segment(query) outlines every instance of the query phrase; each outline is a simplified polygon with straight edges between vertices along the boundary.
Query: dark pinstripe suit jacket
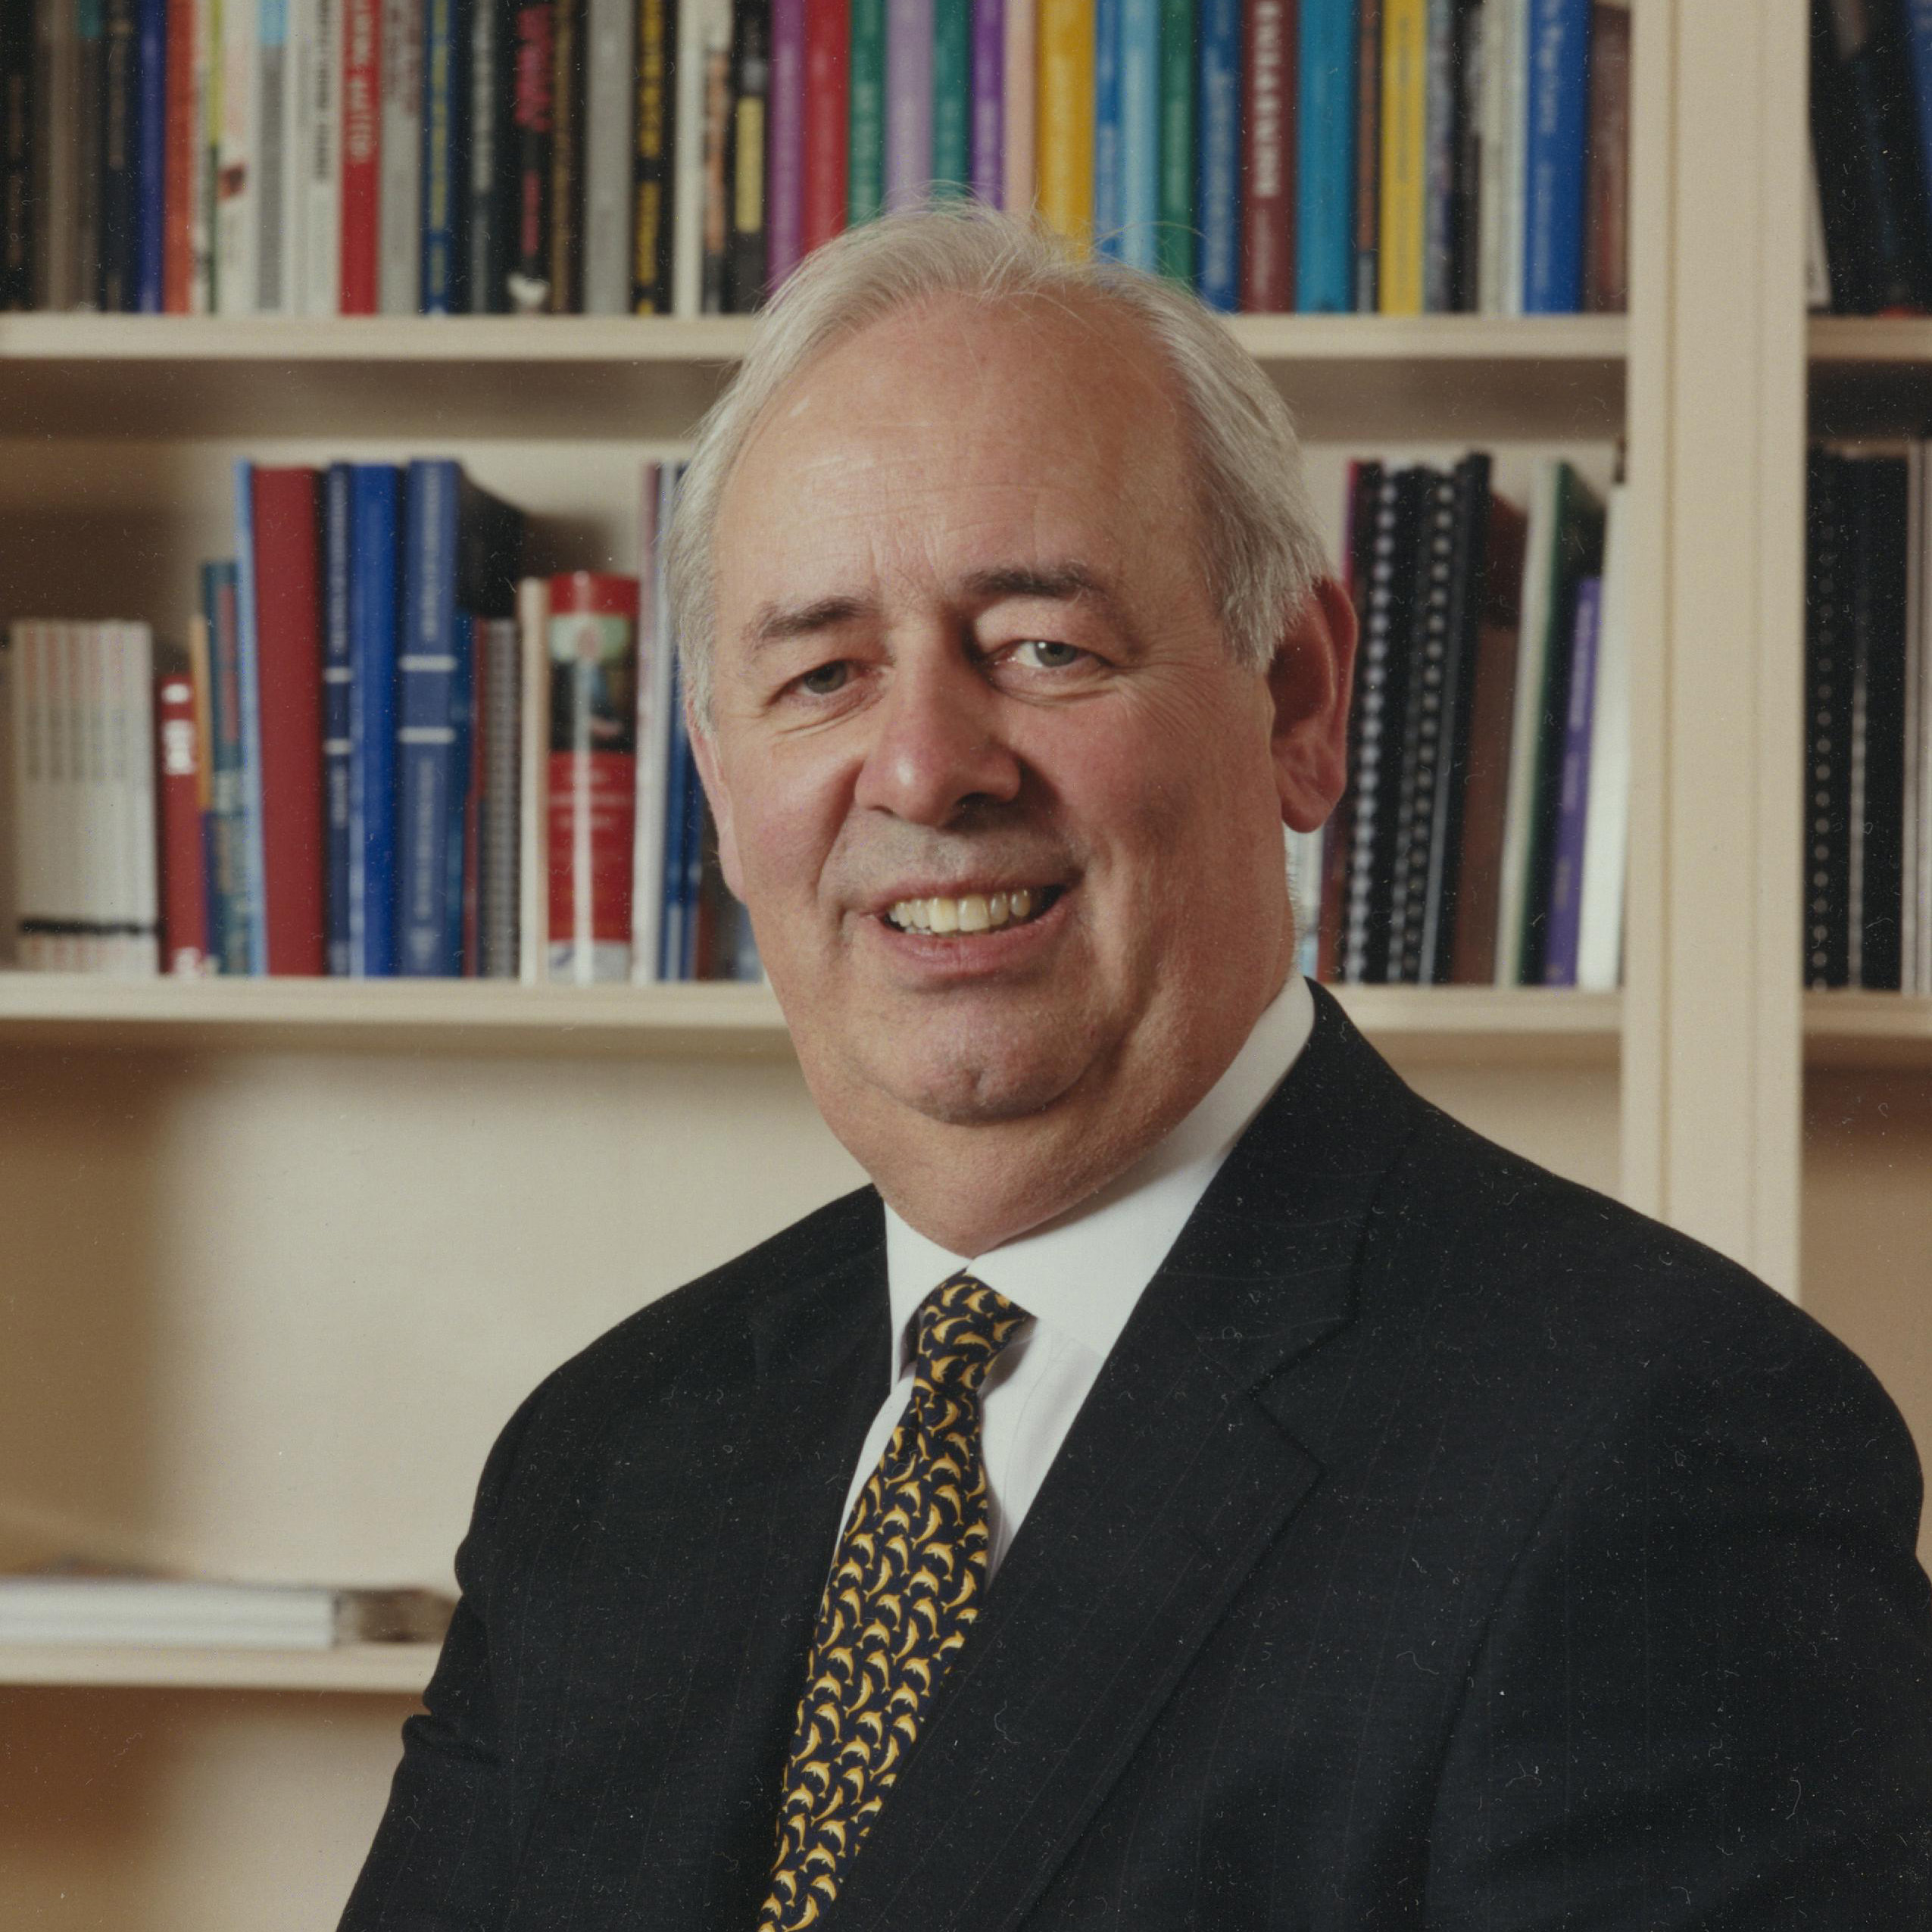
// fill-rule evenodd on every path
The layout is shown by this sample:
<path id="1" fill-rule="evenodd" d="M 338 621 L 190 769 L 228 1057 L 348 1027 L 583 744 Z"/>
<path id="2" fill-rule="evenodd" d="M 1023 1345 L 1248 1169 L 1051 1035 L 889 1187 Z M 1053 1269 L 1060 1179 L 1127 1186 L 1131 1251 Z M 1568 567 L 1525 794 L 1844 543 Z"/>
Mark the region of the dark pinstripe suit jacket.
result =
<path id="1" fill-rule="evenodd" d="M 1002 1567 L 981 1618 L 827 1924 L 844 1929 L 1144 1928 L 1890 1928 L 1932 1925 L 1932 1624 L 1913 1548 L 1921 1481 L 1902 1423 L 1868 1372 L 1807 1318 L 1712 1253 L 1485 1143 L 1412 1095 L 1320 991 L 1313 1038 L 1228 1162 L 1138 1307 Z M 869 1191 L 849 1197 L 626 1322 L 545 1381 L 511 1422 L 489 1460 L 459 1565 L 463 1598 L 344 1926 L 355 1932 L 750 1927 L 765 1890 L 781 1774 L 813 1621 L 852 1465 L 888 1371 L 881 1206 Z"/>

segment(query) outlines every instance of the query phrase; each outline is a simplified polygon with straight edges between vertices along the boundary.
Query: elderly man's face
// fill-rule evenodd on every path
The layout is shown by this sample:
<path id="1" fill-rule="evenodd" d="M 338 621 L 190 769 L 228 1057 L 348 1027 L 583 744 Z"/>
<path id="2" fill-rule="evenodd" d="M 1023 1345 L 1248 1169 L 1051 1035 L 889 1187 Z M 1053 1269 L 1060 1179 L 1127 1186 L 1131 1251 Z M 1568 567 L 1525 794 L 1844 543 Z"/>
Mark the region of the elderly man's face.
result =
<path id="1" fill-rule="evenodd" d="M 1281 826 L 1319 823 L 1341 781 L 1334 655 L 1266 677 L 1231 661 L 1200 576 L 1181 417 L 1166 375 L 1114 320 L 1043 308 L 989 313 L 952 300 L 888 317 L 816 361 L 780 396 L 730 478 L 716 530 L 717 641 L 713 738 L 699 749 L 716 810 L 726 875 L 745 900 L 817 1100 L 834 1128 L 876 1176 L 904 1130 L 1051 1120 L 1073 1167 L 1109 1140 L 1142 1144 L 1185 1113 L 1226 1066 L 1291 960 Z"/>

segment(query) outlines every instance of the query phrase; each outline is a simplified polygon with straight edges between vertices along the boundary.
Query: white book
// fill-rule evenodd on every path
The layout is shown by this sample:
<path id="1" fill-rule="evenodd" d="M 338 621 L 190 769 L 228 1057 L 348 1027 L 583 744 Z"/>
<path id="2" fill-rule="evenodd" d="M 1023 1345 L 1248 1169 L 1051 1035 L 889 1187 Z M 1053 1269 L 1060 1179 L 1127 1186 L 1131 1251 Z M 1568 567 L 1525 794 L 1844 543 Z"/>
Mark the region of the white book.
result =
<path id="1" fill-rule="evenodd" d="M 704 204 L 705 61 L 703 53 L 710 0 L 679 0 L 675 69 L 676 106 L 674 129 L 673 282 L 673 313 L 679 317 L 696 317 L 701 309 Z"/>
<path id="2" fill-rule="evenodd" d="M 10 626 L 8 676 L 9 761 L 9 851 L 12 886 L 11 923 L 6 935 L 14 966 L 30 969 L 41 965 L 42 946 L 39 934 L 27 929 L 44 916 L 45 858 L 44 847 L 45 768 L 43 629 L 38 622 L 18 620 Z"/>
<path id="3" fill-rule="evenodd" d="M 421 0 L 382 0 L 381 81 L 379 312 L 386 314 L 414 314 L 420 310 L 421 167 L 423 8 Z"/>
<path id="4" fill-rule="evenodd" d="M 519 657 L 523 676 L 520 720 L 518 978 L 526 984 L 535 984 L 547 977 L 548 906 L 548 820 L 550 701 L 548 626 L 549 598 L 547 579 L 534 576 L 521 580 L 518 588 Z"/>
<path id="5" fill-rule="evenodd" d="M 588 39 L 584 145 L 584 307 L 588 314 L 623 314 L 631 310 L 635 113 L 634 0 L 588 0 L 585 29 Z"/>
<path id="6" fill-rule="evenodd" d="M 304 0 L 307 18 L 301 51 L 304 114 L 297 195 L 301 203 L 301 257 L 297 276 L 297 306 L 304 314 L 332 317 L 339 311 L 342 25 L 340 0 Z"/>
<path id="7" fill-rule="evenodd" d="M 0 1642 L 17 1643 L 136 1644 L 176 1646 L 324 1649 L 333 1644 L 336 1625 L 336 1593 L 321 1589 L 257 1587 L 125 1578 L 0 1577 Z"/>
<path id="8" fill-rule="evenodd" d="M 158 826 L 156 819 L 157 775 L 154 757 L 154 657 L 151 630 L 145 622 L 119 626 L 122 639 L 122 709 L 126 732 L 123 779 L 126 818 L 132 847 L 130 894 L 132 932 L 127 966 L 138 976 L 157 975 L 161 969 Z"/>
<path id="9" fill-rule="evenodd" d="M 254 0 L 222 0 L 220 23 L 220 133 L 214 243 L 216 298 L 221 315 L 245 316 L 254 313 L 257 286 L 254 103 L 258 92 Z"/>
<path id="10" fill-rule="evenodd" d="M 1629 533 L 1627 485 L 1614 486 L 1607 504 L 1595 683 L 1590 716 L 1590 751 L 1581 883 L 1577 986 L 1586 991 L 1613 991 L 1620 982 L 1627 868 L 1631 762 L 1631 716 L 1628 563 Z"/>
<path id="11" fill-rule="evenodd" d="M 301 98 L 298 51 L 307 13 L 301 0 L 258 0 L 256 19 L 257 52 L 256 151 L 258 192 L 255 203 L 257 223 L 257 312 L 265 315 L 291 312 L 294 266 L 300 255 L 298 148 L 300 137 Z"/>
<path id="12" fill-rule="evenodd" d="M 1521 9 L 1525 0 L 1486 0 L 1481 17 L 1480 160 L 1478 208 L 1478 292 L 1479 311 L 1487 314 L 1506 313 L 1508 184 L 1506 129 L 1507 105 L 1506 70 L 1514 15 Z"/>
<path id="13" fill-rule="evenodd" d="M 1529 63 L 1531 51 L 1531 0 L 1509 0 L 1506 23 L 1509 36 L 1502 78 L 1503 117 L 1503 256 L 1502 313 L 1512 316 L 1524 313 L 1526 195 L 1528 161 Z"/>
<path id="14" fill-rule="evenodd" d="M 220 98 L 220 76 L 221 0 L 188 0 L 194 7 L 192 124 L 195 132 L 193 160 L 188 195 L 190 259 L 189 311 L 201 316 L 211 312 L 214 302 L 217 180 L 214 159 L 220 138 L 217 112 Z"/>
<path id="15" fill-rule="evenodd" d="M 657 982 L 663 935 L 668 772 L 676 690 L 674 634 L 663 566 L 663 536 L 669 529 L 682 463 L 667 461 L 645 466 L 643 487 L 648 508 L 641 513 L 641 530 L 648 517 L 649 539 L 640 542 L 636 804 L 632 894 L 632 978 L 637 984 Z"/>
<path id="16" fill-rule="evenodd" d="M 1562 464 L 1558 458 L 1539 461 L 1530 490 L 1500 888 L 1498 896 L 1495 982 L 1499 987 L 1518 985 L 1534 815 L 1542 713 L 1548 676 L 1550 624 L 1550 596 L 1557 540 Z"/>

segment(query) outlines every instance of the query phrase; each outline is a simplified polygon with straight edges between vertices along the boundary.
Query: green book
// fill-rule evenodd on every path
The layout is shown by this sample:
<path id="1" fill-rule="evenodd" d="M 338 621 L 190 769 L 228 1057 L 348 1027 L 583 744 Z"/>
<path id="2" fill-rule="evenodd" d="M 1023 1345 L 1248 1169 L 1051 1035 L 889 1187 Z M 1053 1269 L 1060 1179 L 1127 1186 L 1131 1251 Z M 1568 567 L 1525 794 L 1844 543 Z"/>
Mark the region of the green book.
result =
<path id="1" fill-rule="evenodd" d="M 932 151 L 933 192 L 935 196 L 964 196 L 970 188 L 970 149 L 972 0 L 934 0 Z"/>
<path id="2" fill-rule="evenodd" d="M 883 206 L 885 176 L 885 0 L 851 0 L 849 78 L 848 224 L 854 226 L 878 216 Z"/>
<path id="3" fill-rule="evenodd" d="M 1161 273 L 1191 287 L 1195 276 L 1194 167 L 1195 0 L 1162 0 L 1160 89 L 1160 158 L 1156 260 Z"/>

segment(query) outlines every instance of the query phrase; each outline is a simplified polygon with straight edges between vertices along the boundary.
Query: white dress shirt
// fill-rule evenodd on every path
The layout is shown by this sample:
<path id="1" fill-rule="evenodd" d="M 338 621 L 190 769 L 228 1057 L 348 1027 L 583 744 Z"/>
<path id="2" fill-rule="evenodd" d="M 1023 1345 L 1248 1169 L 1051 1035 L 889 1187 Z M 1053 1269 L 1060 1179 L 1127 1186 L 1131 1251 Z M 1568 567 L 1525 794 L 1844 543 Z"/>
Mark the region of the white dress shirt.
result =
<path id="1" fill-rule="evenodd" d="M 1105 1188 L 1061 1216 L 976 1257 L 960 1257 L 939 1247 L 886 1209 L 889 1299 L 898 1366 L 895 1378 L 866 1435 L 847 1493 L 847 1518 L 907 1406 L 914 1369 L 913 1314 L 930 1290 L 964 1268 L 1035 1318 L 994 1362 L 982 1387 L 982 1452 L 989 1494 L 989 1579 L 997 1570 L 1110 1352 L 1139 1299 L 1231 1150 L 1296 1060 L 1313 1028 L 1314 1001 L 1298 972 L 1260 1016 L 1240 1052 L 1212 1089 L 1174 1130 Z"/>

